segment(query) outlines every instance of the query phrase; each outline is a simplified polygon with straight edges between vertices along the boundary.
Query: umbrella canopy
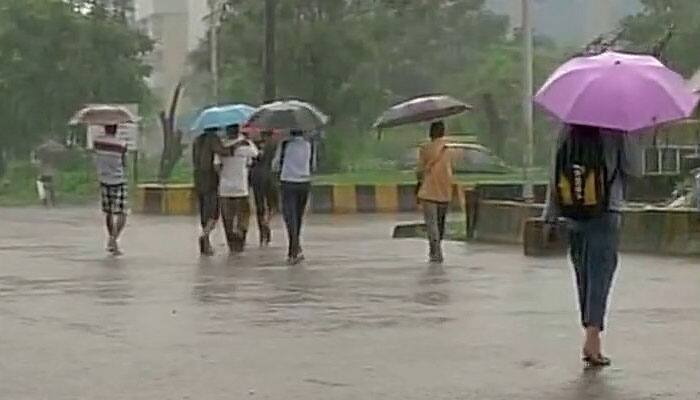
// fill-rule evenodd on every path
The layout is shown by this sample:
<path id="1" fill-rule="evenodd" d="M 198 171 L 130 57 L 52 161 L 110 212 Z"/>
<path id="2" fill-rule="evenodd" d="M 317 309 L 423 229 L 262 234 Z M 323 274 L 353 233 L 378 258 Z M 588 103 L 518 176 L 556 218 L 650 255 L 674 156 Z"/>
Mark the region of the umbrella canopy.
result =
<path id="1" fill-rule="evenodd" d="M 84 124 L 89 125 L 114 125 L 136 123 L 138 118 L 125 108 L 124 107 L 108 105 L 90 105 L 80 110 L 71 118 L 70 123 L 72 125 Z"/>
<path id="2" fill-rule="evenodd" d="M 213 128 L 223 128 L 227 126 L 237 124 L 242 126 L 256 109 L 246 104 L 235 104 L 230 105 L 211 107 L 203 110 L 191 125 L 190 130 L 200 135 L 204 129 Z"/>
<path id="3" fill-rule="evenodd" d="M 697 105 L 699 98 L 689 87 L 683 77 L 668 68 L 652 56 L 626 54 L 614 52 L 607 52 L 596 56 L 574 58 L 558 68 L 541 88 L 535 97 L 535 102 L 566 123 L 595 126 L 623 131 L 637 131 L 663 123 L 688 118 L 692 113 Z"/>
<path id="4" fill-rule="evenodd" d="M 69 152 L 68 148 L 64 145 L 50 138 L 35 149 L 36 158 L 43 162 L 54 163 L 59 163 L 64 161 L 69 156 Z"/>
<path id="5" fill-rule="evenodd" d="M 395 105 L 383 113 L 376 121 L 373 126 L 378 129 L 394 127 L 409 124 L 421 122 L 426 122 L 451 116 L 461 114 L 473 108 L 469 105 L 446 95 L 434 95 L 415 98 L 405 102 Z"/>
<path id="6" fill-rule="evenodd" d="M 248 121 L 249 127 L 256 128 L 262 130 L 289 130 L 312 131 L 320 129 L 329 122 L 329 117 L 312 105 L 298 100 L 288 100 L 286 101 L 279 101 L 263 105 L 255 111 Z"/>

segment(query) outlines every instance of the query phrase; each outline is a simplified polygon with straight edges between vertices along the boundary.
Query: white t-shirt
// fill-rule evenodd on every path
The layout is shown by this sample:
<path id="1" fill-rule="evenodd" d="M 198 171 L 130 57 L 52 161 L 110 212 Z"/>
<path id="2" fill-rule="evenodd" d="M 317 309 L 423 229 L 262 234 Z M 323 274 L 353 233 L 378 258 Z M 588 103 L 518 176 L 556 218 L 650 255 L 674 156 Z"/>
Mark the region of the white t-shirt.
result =
<path id="1" fill-rule="evenodd" d="M 259 152 L 257 148 L 252 142 L 248 141 L 248 145 L 237 148 L 233 156 L 220 158 L 221 164 L 221 168 L 219 188 L 219 195 L 222 197 L 249 197 L 249 182 L 248 178 L 249 172 L 249 168 L 254 158 L 258 156 Z M 223 144 L 226 146 L 230 146 L 242 140 L 248 139 L 239 139 L 234 141 Z"/>

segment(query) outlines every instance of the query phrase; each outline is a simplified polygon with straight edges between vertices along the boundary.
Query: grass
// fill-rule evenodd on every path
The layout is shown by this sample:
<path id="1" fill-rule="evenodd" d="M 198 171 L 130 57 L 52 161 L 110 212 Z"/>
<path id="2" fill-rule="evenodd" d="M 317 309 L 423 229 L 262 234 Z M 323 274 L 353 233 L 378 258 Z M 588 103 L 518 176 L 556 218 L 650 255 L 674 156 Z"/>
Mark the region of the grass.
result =
<path id="1" fill-rule="evenodd" d="M 58 203 L 78 205 L 96 201 L 99 195 L 94 166 L 91 157 L 83 153 L 75 153 L 69 162 L 61 167 L 56 178 L 56 194 Z M 10 164 L 6 176 L 0 179 L 0 206 L 28 206 L 40 204 L 36 191 L 36 168 L 26 161 L 18 161 Z M 377 167 L 373 169 L 365 164 L 366 171 L 359 171 L 319 175 L 314 178 L 314 183 L 329 185 L 337 184 L 384 185 L 416 183 L 416 179 L 413 171 Z M 491 174 L 477 173 L 456 175 L 456 180 L 460 183 L 467 185 L 495 183 L 522 183 L 522 173 L 517 171 L 505 174 Z M 188 160 L 183 159 L 176 166 L 168 183 L 183 184 L 192 183 L 192 168 Z M 145 160 L 141 159 L 139 163 L 139 179 L 141 183 L 156 182 L 157 159 Z M 543 170 L 539 169 L 532 172 L 536 182 L 545 182 L 547 173 Z"/>
<path id="2" fill-rule="evenodd" d="M 416 182 L 415 172 L 411 171 L 385 170 L 330 174 L 316 176 L 314 182 L 320 184 L 364 184 L 368 185 L 383 184 L 408 184 Z M 487 174 L 483 173 L 463 174 L 457 174 L 455 177 L 458 182 L 464 184 L 512 183 L 521 183 L 523 180 L 522 173 L 518 172 L 503 174 Z M 536 182 L 546 182 L 546 173 L 542 170 L 533 171 L 533 176 Z"/>
<path id="3" fill-rule="evenodd" d="M 55 180 L 55 185 L 56 200 L 58 204 L 81 205 L 99 201 L 99 186 L 96 176 L 94 165 L 90 157 L 80 154 L 76 154 L 64 165 L 59 168 Z M 9 207 L 41 205 L 36 189 L 37 171 L 33 165 L 26 161 L 17 161 L 10 164 L 6 175 L 0 181 L 0 206 Z"/>

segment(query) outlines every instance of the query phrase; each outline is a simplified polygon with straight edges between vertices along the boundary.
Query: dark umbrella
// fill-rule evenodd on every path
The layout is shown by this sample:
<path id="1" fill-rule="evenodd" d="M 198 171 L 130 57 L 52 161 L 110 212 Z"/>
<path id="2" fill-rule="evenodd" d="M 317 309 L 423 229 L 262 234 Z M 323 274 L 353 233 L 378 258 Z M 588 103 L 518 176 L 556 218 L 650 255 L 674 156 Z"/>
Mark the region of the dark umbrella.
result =
<path id="1" fill-rule="evenodd" d="M 263 130 L 298 130 L 307 132 L 321 129 L 328 123 L 329 117 L 312 105 L 298 100 L 289 100 L 285 101 L 278 101 L 260 106 L 251 116 L 247 125 L 251 128 Z"/>
<path id="2" fill-rule="evenodd" d="M 64 162 L 68 158 L 69 152 L 67 148 L 63 145 L 51 139 L 50 139 L 45 142 L 36 148 L 35 153 L 37 159 L 43 162 L 53 164 L 58 164 Z"/>
<path id="3" fill-rule="evenodd" d="M 409 124 L 432 121 L 460 114 L 472 109 L 472 106 L 446 95 L 434 95 L 415 98 L 405 102 L 395 105 L 383 113 L 376 121 L 373 126 L 378 129 L 389 128 Z"/>

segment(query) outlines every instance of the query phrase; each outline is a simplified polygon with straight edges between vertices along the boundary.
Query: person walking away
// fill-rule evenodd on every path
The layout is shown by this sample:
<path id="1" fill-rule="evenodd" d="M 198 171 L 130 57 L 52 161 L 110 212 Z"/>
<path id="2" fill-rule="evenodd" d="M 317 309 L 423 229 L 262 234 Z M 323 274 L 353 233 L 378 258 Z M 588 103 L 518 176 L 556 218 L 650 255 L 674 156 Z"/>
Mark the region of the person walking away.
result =
<path id="1" fill-rule="evenodd" d="M 582 351 L 584 363 L 594 366 L 607 366 L 612 361 L 602 354 L 601 334 L 604 330 L 608 297 L 618 263 L 618 244 L 625 185 L 630 176 L 642 176 L 642 149 L 637 139 L 640 135 L 635 136 L 617 131 L 610 131 L 590 126 L 572 125 L 566 127 L 560 136 L 543 217 L 547 223 L 544 234 L 548 237 L 553 225 L 562 217 L 568 221 L 570 234 L 570 254 L 575 273 L 581 322 L 586 335 Z"/>
<path id="2" fill-rule="evenodd" d="M 227 242 L 231 253 L 238 253 L 244 250 L 249 223 L 250 215 L 249 190 L 249 167 L 254 159 L 259 153 L 255 145 L 239 132 L 239 125 L 232 125 L 227 127 L 227 138 L 223 146 L 230 149 L 230 154 L 221 157 L 221 176 L 219 186 L 219 191 L 221 210 Z"/>
<path id="3" fill-rule="evenodd" d="M 50 140 L 39 147 L 33 152 L 32 160 L 38 169 L 37 188 L 41 202 L 47 207 L 53 207 L 56 205 L 55 186 L 56 167 L 54 157 L 50 151 L 50 147 L 60 147 L 61 145 Z"/>
<path id="4" fill-rule="evenodd" d="M 314 162 L 313 145 L 304 135 L 302 131 L 294 130 L 290 132 L 290 137 L 280 143 L 273 164 L 273 170 L 280 173 L 283 218 L 287 229 L 288 239 L 288 265 L 295 265 L 303 261 L 304 257 L 301 242 L 301 235 L 304 215 L 306 210 L 311 184 L 311 175 L 314 169 Z"/>
<path id="5" fill-rule="evenodd" d="M 218 128 L 206 128 L 204 133 L 195 139 L 192 148 L 194 183 L 197 194 L 201 228 L 202 230 L 199 239 L 199 248 L 201 254 L 210 256 L 215 253 L 211 244 L 210 236 L 215 227 L 220 215 L 218 187 L 219 189 L 219 172 L 216 170 L 214 161 L 217 147 L 220 146 L 220 140 L 218 136 Z"/>
<path id="6" fill-rule="evenodd" d="M 268 246 L 272 239 L 272 235 L 270 225 L 270 221 L 274 212 L 278 210 L 278 200 L 279 196 L 274 176 L 272 170 L 272 163 L 275 156 L 276 147 L 273 141 L 272 132 L 266 131 L 261 133 L 261 140 L 256 144 L 260 152 L 253 162 L 250 172 L 250 181 L 254 196 L 259 233 L 261 246 Z"/>
<path id="7" fill-rule="evenodd" d="M 116 137 L 117 125 L 105 125 L 104 134 L 94 139 L 94 149 L 96 166 L 101 189 L 102 209 L 105 215 L 108 238 L 107 251 L 115 255 L 122 255 L 119 248 L 118 241 L 126 224 L 127 218 L 126 212 L 128 198 L 127 194 L 126 161 L 127 146 L 125 142 Z"/>
<path id="8" fill-rule="evenodd" d="M 451 155 L 445 137 L 445 127 L 442 121 L 431 123 L 429 132 L 430 142 L 420 147 L 417 169 L 418 188 L 417 197 L 422 207 L 428 236 L 429 248 L 429 262 L 434 263 L 443 263 L 444 259 L 442 248 L 442 241 L 444 237 L 446 217 L 452 193 L 452 179 L 453 175 Z"/>

